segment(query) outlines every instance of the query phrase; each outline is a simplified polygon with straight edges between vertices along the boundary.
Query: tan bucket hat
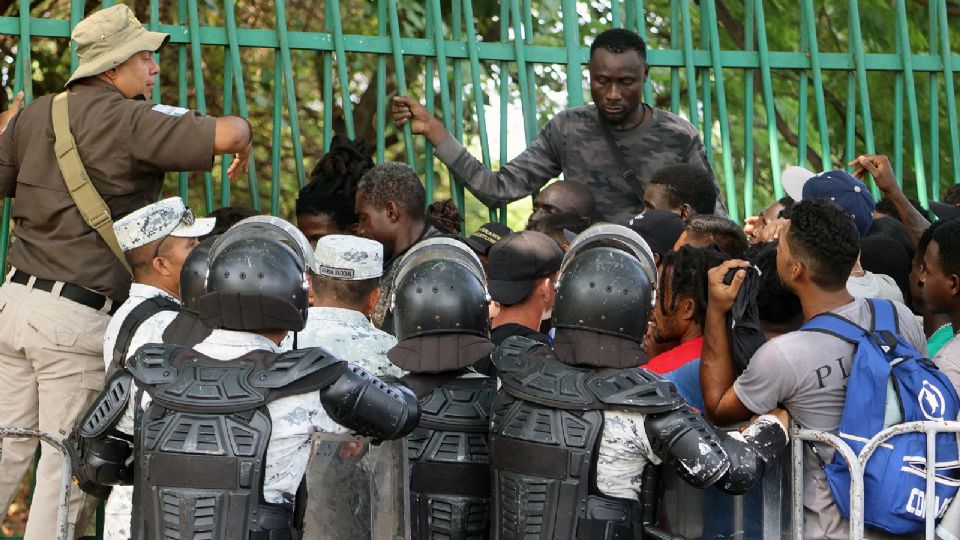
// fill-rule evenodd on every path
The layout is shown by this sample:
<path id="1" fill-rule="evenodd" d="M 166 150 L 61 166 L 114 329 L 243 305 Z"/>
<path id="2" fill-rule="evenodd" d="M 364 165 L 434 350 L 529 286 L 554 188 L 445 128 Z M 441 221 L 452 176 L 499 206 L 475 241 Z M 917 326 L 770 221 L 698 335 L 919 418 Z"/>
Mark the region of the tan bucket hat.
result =
<path id="1" fill-rule="evenodd" d="M 79 65 L 68 81 L 68 85 L 76 80 L 96 75 L 117 67 L 137 53 L 144 51 L 157 51 L 169 41 L 170 34 L 149 31 L 145 29 L 128 6 L 122 4 L 118 4 L 99 11 L 79 22 L 73 31 L 71 38 L 76 41 Z"/>

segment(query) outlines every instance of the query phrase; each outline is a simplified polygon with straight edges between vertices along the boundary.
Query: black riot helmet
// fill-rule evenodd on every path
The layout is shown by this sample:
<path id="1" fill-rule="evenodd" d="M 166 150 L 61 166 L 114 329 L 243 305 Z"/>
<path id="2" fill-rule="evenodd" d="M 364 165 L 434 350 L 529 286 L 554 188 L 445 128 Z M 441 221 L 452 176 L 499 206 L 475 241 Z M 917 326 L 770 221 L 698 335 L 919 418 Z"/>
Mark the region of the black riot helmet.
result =
<path id="1" fill-rule="evenodd" d="M 552 317 L 553 326 L 558 329 L 585 330 L 625 338 L 642 344 L 650 313 L 655 301 L 657 276 L 652 253 L 644 240 L 632 230 L 619 225 L 601 224 L 587 229 L 572 242 L 563 262 L 557 284 L 557 294 Z"/>
<path id="2" fill-rule="evenodd" d="M 391 300 L 394 317 L 394 329 L 397 339 L 401 341 L 416 337 L 448 333 L 471 334 L 487 338 L 489 334 L 489 296 L 486 289 L 486 281 L 481 262 L 466 244 L 449 238 L 435 238 L 417 244 L 401 261 L 394 281 Z"/>
<path id="3" fill-rule="evenodd" d="M 205 287 L 208 268 L 208 257 L 211 247 L 220 235 L 215 235 L 205 239 L 196 245 L 184 261 L 180 276 L 180 297 L 184 309 L 195 313 L 199 313 L 199 298 L 206 293 Z"/>
<path id="4" fill-rule="evenodd" d="M 309 246 L 305 239 L 289 232 L 287 227 L 279 227 L 261 221 L 249 226 L 236 225 L 221 236 L 211 247 L 205 294 L 200 299 L 200 318 L 207 327 L 235 330 L 281 330 L 300 331 L 305 326 L 308 306 L 307 293 L 308 286 L 307 277 L 308 260 L 303 245 Z"/>

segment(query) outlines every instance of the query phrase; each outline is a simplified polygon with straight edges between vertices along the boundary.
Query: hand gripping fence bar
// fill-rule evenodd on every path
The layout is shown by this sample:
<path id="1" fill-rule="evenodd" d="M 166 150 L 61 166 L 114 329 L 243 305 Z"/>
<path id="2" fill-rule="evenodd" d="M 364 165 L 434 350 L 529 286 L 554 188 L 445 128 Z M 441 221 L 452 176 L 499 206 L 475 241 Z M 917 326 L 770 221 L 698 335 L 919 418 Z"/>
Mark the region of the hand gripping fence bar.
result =
<path id="1" fill-rule="evenodd" d="M 5 438 L 36 438 L 54 447 L 62 456 L 61 488 L 58 503 L 57 524 L 57 540 L 66 540 L 74 538 L 74 526 L 68 520 L 69 499 L 73 482 L 71 460 L 64 444 L 60 439 L 45 432 L 33 429 L 14 427 L 0 427 L 0 443 Z"/>

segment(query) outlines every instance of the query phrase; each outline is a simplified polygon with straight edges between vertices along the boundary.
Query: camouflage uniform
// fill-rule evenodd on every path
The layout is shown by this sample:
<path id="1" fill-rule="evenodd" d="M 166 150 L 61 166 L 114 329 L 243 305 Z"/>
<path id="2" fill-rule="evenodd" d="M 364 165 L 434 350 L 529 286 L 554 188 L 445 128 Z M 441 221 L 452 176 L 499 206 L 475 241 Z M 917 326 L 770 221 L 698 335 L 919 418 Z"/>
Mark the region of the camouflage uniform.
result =
<path id="1" fill-rule="evenodd" d="M 386 353 L 398 342 L 395 337 L 375 328 L 362 313 L 348 309 L 327 307 L 310 307 L 305 329 L 297 333 L 297 348 L 321 347 L 337 358 L 356 364 L 380 377 L 390 375 L 398 377 L 402 376 L 403 371 L 388 360 Z"/>
<path id="2" fill-rule="evenodd" d="M 114 486 L 107 500 L 104 513 L 104 540 L 128 540 L 131 535 L 131 523 L 133 486 Z M 176 298 L 153 286 L 137 283 L 131 285 L 129 298 L 120 306 L 108 325 L 104 338 L 104 356 L 105 368 L 109 369 L 113 356 L 113 351 L 120 327 L 127 316 L 136 306 L 149 299 L 160 296 L 178 303 Z M 161 311 L 139 325 L 130 341 L 128 357 L 144 344 L 162 342 L 162 333 L 177 314 L 173 311 Z M 134 407 L 130 406 L 114 428 L 129 435 L 134 434 Z M 131 382 L 131 396 L 137 392 L 136 385 Z"/>
<path id="3" fill-rule="evenodd" d="M 594 104 L 562 111 L 552 118 L 525 150 L 495 173 L 486 168 L 451 136 L 436 148 L 436 154 L 481 202 L 489 206 L 498 206 L 531 194 L 562 173 L 565 180 L 585 183 L 595 196 L 598 220 L 625 224 L 642 210 L 643 204 L 633 188 L 622 178 L 622 171 L 611 155 Z M 696 164 L 713 173 L 698 132 L 689 122 L 669 112 L 653 108 L 654 116 L 652 123 L 625 131 L 614 131 L 614 136 L 628 165 L 634 170 L 643 186 L 656 171 L 667 166 L 685 163 Z M 718 188 L 718 214 L 726 213 Z"/>
<path id="4" fill-rule="evenodd" d="M 281 398 L 271 402 L 267 406 L 272 423 L 272 429 L 267 451 L 263 490 L 263 497 L 266 502 L 276 504 L 294 502 L 296 492 L 307 468 L 313 433 L 318 432 L 345 434 L 349 430 L 330 419 L 320 402 L 319 391 Z M 279 347 L 269 339 L 253 333 L 217 329 L 213 331 L 209 338 L 194 348 L 198 353 L 222 360 L 234 359 L 255 350 L 279 352 Z"/>

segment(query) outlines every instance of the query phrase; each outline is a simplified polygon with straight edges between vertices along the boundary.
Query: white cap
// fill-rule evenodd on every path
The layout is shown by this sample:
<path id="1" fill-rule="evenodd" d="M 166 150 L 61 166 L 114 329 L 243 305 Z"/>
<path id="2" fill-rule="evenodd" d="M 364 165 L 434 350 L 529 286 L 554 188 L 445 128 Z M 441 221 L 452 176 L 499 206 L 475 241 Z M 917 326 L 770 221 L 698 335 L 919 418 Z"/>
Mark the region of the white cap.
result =
<path id="1" fill-rule="evenodd" d="M 806 181 L 818 174 L 804 168 L 797 166 L 790 166 L 783 171 L 781 177 L 781 181 L 783 188 L 787 195 L 791 197 L 796 202 L 802 201 L 803 188 Z"/>
<path id="2" fill-rule="evenodd" d="M 212 218 L 195 219 L 192 213 L 179 197 L 172 197 L 144 207 L 116 221 L 113 226 L 119 245 L 124 252 L 129 251 L 168 236 L 190 238 L 203 236 L 210 233 L 214 227 L 216 220 Z"/>
<path id="3" fill-rule="evenodd" d="M 314 252 L 315 266 L 312 270 L 318 275 L 334 279 L 345 280 L 363 280 L 383 276 L 383 245 L 376 241 L 360 237 L 345 235 L 328 235 L 319 239 Z"/>

